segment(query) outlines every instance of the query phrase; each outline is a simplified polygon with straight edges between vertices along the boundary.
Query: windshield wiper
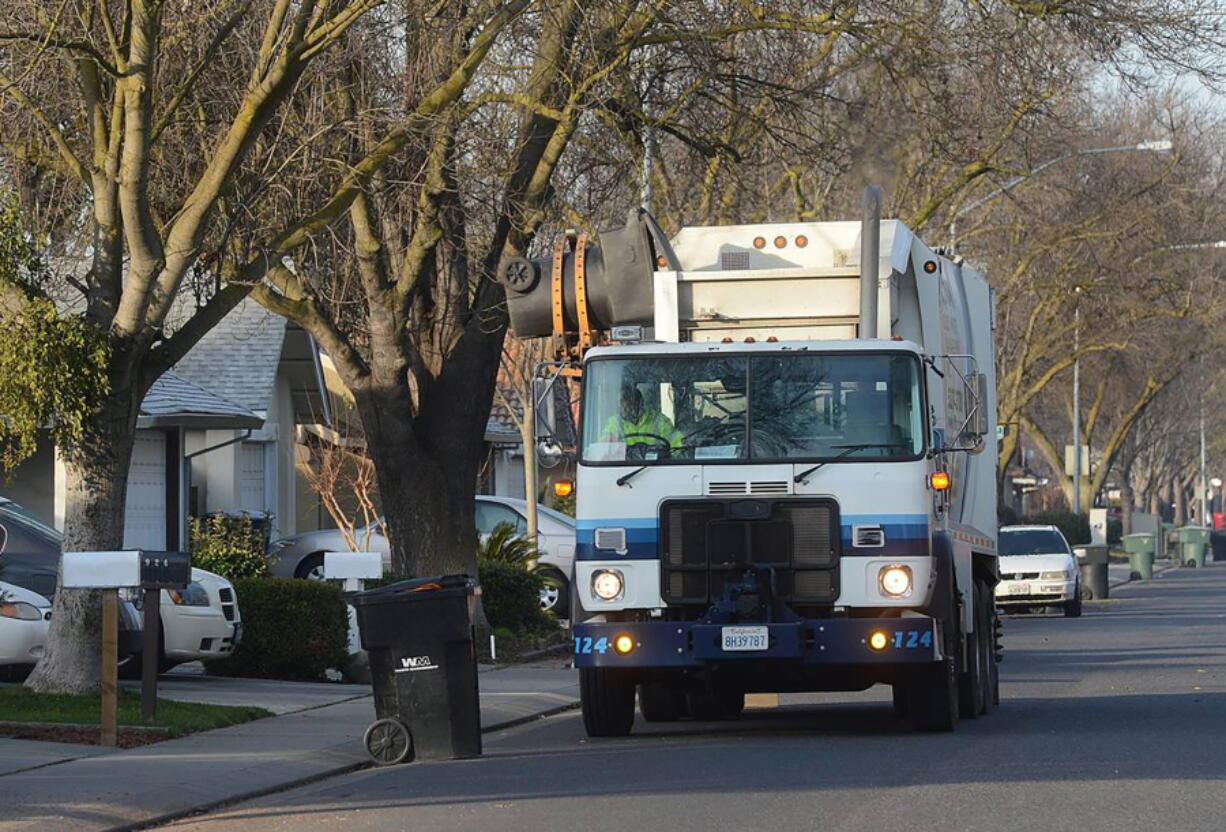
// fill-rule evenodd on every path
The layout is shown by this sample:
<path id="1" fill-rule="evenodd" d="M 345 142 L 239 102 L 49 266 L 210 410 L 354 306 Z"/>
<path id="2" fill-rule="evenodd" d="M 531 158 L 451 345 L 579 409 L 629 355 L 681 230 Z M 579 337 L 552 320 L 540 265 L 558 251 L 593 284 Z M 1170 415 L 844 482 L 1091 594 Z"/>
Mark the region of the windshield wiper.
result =
<path id="1" fill-rule="evenodd" d="M 901 443 L 858 443 L 856 444 L 845 444 L 831 445 L 831 449 L 843 449 L 843 451 L 831 460 L 824 460 L 801 472 L 793 478 L 793 483 L 803 483 L 807 481 L 807 477 L 828 463 L 845 457 L 856 451 L 875 448 L 891 448 L 906 447 Z"/>
<path id="2" fill-rule="evenodd" d="M 621 486 L 627 485 L 630 480 L 649 466 L 647 465 L 642 465 L 636 469 L 620 477 L 616 481 L 616 485 Z"/>

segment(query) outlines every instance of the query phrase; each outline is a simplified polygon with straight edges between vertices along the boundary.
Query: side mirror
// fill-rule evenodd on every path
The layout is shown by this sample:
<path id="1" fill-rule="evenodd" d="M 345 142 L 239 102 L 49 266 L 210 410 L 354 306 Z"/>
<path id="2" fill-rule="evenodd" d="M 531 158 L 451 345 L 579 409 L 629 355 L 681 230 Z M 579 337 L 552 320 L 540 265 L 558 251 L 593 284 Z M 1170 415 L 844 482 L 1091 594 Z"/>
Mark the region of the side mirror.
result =
<path id="1" fill-rule="evenodd" d="M 988 410 L 987 405 L 990 395 L 987 376 L 983 373 L 976 373 L 973 377 L 974 388 L 977 396 L 977 404 L 973 421 L 973 431 L 981 437 L 988 434 L 992 427 L 988 422 Z"/>

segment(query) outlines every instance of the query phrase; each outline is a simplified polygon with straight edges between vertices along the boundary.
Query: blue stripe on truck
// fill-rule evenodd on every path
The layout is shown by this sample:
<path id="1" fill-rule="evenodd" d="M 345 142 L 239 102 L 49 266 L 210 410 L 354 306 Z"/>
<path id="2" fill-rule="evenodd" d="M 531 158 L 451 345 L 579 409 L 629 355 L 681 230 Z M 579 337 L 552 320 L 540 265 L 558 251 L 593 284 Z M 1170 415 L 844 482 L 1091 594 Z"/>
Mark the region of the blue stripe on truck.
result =
<path id="1" fill-rule="evenodd" d="M 844 555 L 895 556 L 928 554 L 930 543 L 928 517 L 922 514 L 860 514 L 841 516 L 840 533 Z M 577 560 L 653 559 L 659 556 L 659 535 L 657 518 L 632 518 L 585 519 L 576 521 L 576 556 Z M 619 554 L 610 550 L 596 550 L 594 543 L 597 528 L 625 528 L 627 553 Z M 851 545 L 853 528 L 859 525 L 881 526 L 885 534 L 885 547 L 857 548 Z"/>

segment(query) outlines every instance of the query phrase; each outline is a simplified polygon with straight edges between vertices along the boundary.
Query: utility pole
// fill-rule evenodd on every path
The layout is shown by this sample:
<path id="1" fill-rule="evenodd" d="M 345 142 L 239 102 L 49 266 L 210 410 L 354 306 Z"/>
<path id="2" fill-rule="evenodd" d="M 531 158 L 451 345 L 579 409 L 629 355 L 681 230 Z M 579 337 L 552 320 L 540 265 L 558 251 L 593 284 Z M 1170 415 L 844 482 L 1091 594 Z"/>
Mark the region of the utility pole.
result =
<path id="1" fill-rule="evenodd" d="M 536 395 L 534 378 L 529 377 L 525 386 L 524 424 L 520 434 L 525 448 L 523 453 L 527 530 L 527 538 L 534 546 L 537 541 L 538 526 L 537 495 L 536 416 Z"/>
<path id="2" fill-rule="evenodd" d="M 1204 373 L 1203 369 L 1204 361 L 1203 354 L 1200 358 L 1200 366 L 1199 425 L 1200 456 L 1199 501 L 1199 511 L 1198 520 L 1200 525 L 1206 528 L 1211 528 L 1207 512 L 1206 501 L 1207 488 L 1206 459 L 1205 421 L 1204 406 Z"/>
<path id="3" fill-rule="evenodd" d="M 1078 285 L 1075 289 L 1076 300 L 1074 316 L 1074 350 L 1073 383 L 1073 447 L 1074 451 L 1073 470 L 1073 514 L 1081 516 L 1081 480 L 1082 476 L 1081 453 L 1081 438 L 1080 431 L 1081 427 L 1080 404 L 1080 370 L 1079 309 L 1081 289 Z"/>

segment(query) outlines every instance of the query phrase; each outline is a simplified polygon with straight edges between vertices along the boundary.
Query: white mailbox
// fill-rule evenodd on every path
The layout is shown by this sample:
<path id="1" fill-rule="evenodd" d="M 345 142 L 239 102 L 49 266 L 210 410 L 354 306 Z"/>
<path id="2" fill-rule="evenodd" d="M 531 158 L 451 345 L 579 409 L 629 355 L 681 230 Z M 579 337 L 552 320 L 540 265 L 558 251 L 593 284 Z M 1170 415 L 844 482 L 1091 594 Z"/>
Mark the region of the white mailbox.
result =
<path id="1" fill-rule="evenodd" d="M 354 591 L 361 590 L 361 581 L 380 578 L 383 574 L 383 560 L 380 552 L 324 552 L 324 574 L 326 579 L 344 579 L 346 591 Z"/>
<path id="2" fill-rule="evenodd" d="M 101 589 L 114 589 L 139 586 L 141 582 L 141 552 L 137 550 L 123 551 L 73 552 L 64 552 L 62 558 L 62 577 L 61 586 L 68 588 Z"/>

